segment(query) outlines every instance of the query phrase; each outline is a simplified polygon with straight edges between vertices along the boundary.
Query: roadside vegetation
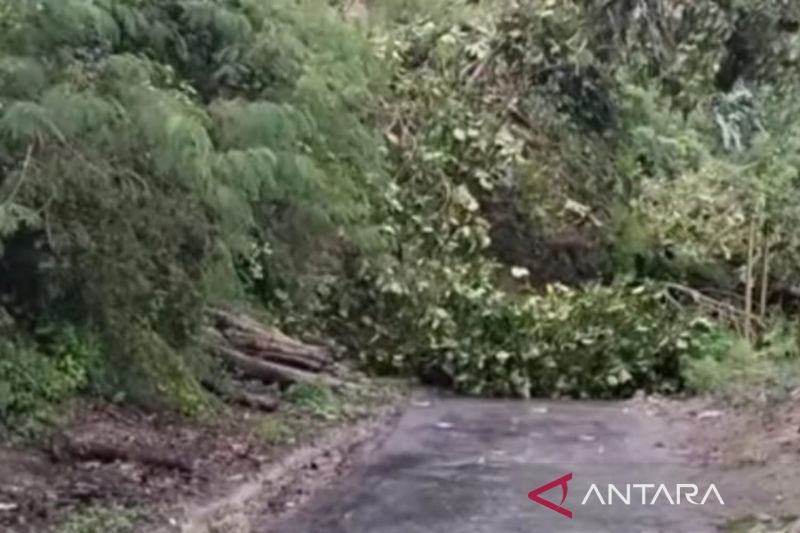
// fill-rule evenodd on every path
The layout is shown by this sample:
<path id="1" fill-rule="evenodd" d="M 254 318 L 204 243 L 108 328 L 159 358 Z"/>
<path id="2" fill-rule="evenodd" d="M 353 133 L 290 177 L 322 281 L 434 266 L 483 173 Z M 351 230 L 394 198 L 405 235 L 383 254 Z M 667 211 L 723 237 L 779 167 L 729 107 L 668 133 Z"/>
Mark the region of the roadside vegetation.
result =
<path id="1" fill-rule="evenodd" d="M 212 309 L 237 309 L 310 343 L 332 342 L 340 360 L 374 373 L 413 376 L 472 395 L 622 398 L 641 390 L 670 393 L 719 391 L 743 384 L 774 390 L 795 387 L 797 359 L 799 181 L 797 106 L 800 13 L 790 4 L 769 0 L 688 3 L 665 0 L 602 3 L 538 0 L 495 2 L 378 0 L 365 3 L 366 20 L 348 21 L 343 7 L 324 0 L 39 0 L 0 0 L 0 427 L 7 435 L 36 433 L 68 399 L 79 395 L 203 417 L 219 408 L 218 396 L 231 396 L 227 370 L 236 358 L 220 357 L 206 339 Z M 336 400 L 305 384 L 294 390 L 295 402 L 322 416 L 337 416 Z M 284 439 L 281 421 L 264 424 L 265 438 Z"/>

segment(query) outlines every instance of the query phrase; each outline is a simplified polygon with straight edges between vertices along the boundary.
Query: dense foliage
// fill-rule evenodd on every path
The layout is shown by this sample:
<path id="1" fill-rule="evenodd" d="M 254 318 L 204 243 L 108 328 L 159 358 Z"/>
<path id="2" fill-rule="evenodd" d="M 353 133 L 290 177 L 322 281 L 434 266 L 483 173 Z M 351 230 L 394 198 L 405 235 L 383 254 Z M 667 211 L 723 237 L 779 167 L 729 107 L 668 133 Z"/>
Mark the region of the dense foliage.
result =
<path id="1" fill-rule="evenodd" d="M 184 406 L 198 406 L 202 396 L 191 371 L 202 363 L 196 354 L 188 359 L 206 302 L 243 295 L 236 268 L 252 255 L 292 244 L 273 265 L 302 275 L 307 248 L 338 239 L 338 228 L 368 236 L 369 195 L 381 180 L 378 145 L 371 130 L 362 125 L 368 99 L 370 58 L 366 43 L 321 2 L 247 2 L 235 5 L 224 2 L 3 1 L 0 67 L 0 171 L 3 201 L 0 205 L 0 300 L 16 337 L 7 350 L 25 351 L 36 342 L 46 350 L 53 340 L 47 331 L 71 325 L 99 342 L 104 359 L 99 384 L 109 395 L 129 394 L 144 402 L 177 401 Z M 59 388 L 43 372 L 40 388 Z"/>
<path id="2" fill-rule="evenodd" d="M 431 350 L 448 353 L 437 364 L 464 390 L 507 393 L 544 379 L 529 391 L 538 394 L 618 395 L 636 387 L 702 385 L 690 371 L 698 354 L 713 353 L 722 365 L 730 364 L 719 346 L 736 347 L 738 335 L 751 353 L 773 353 L 771 346 L 789 344 L 792 357 L 797 354 L 793 328 L 774 328 L 775 315 L 793 310 L 796 245 L 792 236 L 798 180 L 792 87 L 796 86 L 798 13 L 782 2 L 695 3 L 644 0 L 632 3 L 520 2 L 482 4 L 440 3 L 453 9 L 406 12 L 388 34 L 375 36 L 378 53 L 393 65 L 393 100 L 388 107 L 385 132 L 400 188 L 393 231 L 408 274 L 406 284 L 421 318 L 432 308 L 456 325 L 439 338 L 436 327 L 418 329 L 411 347 L 384 322 L 369 339 L 385 339 L 387 356 L 429 364 Z M 552 300 L 569 335 L 591 338 L 594 327 L 611 324 L 615 344 L 596 356 L 587 348 L 571 367 L 569 346 L 554 346 L 557 376 L 549 380 L 538 365 L 521 364 L 524 380 L 508 377 L 500 386 L 481 363 L 498 353 L 521 357 L 528 350 L 547 352 L 550 342 L 537 310 L 549 300 L 536 296 L 504 297 L 501 305 L 491 305 L 498 287 L 539 287 L 552 281 L 590 285 Z M 637 352 L 658 370 L 651 381 L 639 375 L 621 389 L 596 360 L 614 369 L 616 356 L 638 342 Z M 619 305 L 666 337 L 638 337 L 639 328 L 615 323 L 614 314 L 605 314 L 604 293 L 619 295 Z M 481 293 L 480 319 L 472 320 L 447 307 L 451 293 Z M 482 328 L 496 317 L 514 316 L 519 310 L 533 321 L 510 328 Z M 650 292 L 648 280 L 655 281 L 660 304 L 644 309 L 631 294 Z M 453 351 L 475 365 L 465 376 L 453 362 Z M 597 310 L 570 322 L 575 303 Z M 353 309 L 367 309 L 370 322 L 382 314 L 363 302 Z M 488 251 L 506 265 L 500 270 L 485 261 Z M 680 346 L 685 356 L 670 356 L 672 346 Z M 680 364 L 659 366 L 660 357 Z M 397 307 L 390 299 L 377 310 Z M 752 24 L 766 31 L 755 36 Z M 597 290 L 597 281 L 613 286 Z M 396 277 L 378 275 L 379 283 Z"/>
<path id="3" fill-rule="evenodd" d="M 797 260 L 798 136 L 791 93 L 797 86 L 799 15 L 790 4 L 773 0 L 686 3 L 676 0 L 589 2 L 537 0 L 494 2 L 388 0 L 373 6 L 367 24 L 351 23 L 327 0 L 0 0 L 0 328 L 0 416 L 7 421 L 81 391 L 201 413 L 209 407 L 200 383 L 214 365 L 196 344 L 205 305 L 220 302 L 257 306 L 291 332 L 332 336 L 373 370 L 413 372 L 471 394 L 621 396 L 642 388 L 665 391 L 705 387 L 741 336 L 753 354 L 794 335 L 792 328 L 781 328 L 781 341 L 767 335 L 775 314 L 792 311 Z"/>

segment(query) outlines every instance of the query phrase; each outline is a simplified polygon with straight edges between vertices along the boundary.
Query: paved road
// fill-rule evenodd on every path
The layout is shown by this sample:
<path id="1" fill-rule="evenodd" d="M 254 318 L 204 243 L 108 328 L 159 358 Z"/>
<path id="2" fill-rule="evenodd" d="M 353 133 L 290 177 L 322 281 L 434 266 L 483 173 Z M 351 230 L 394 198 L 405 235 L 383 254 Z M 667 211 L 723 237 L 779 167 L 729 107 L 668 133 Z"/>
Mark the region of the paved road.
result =
<path id="1" fill-rule="evenodd" d="M 681 448 L 682 434 L 688 428 L 678 427 L 665 420 L 619 404 L 562 402 L 515 402 L 434 398 L 416 402 L 410 407 L 386 441 L 346 478 L 319 493 L 307 506 L 285 523 L 264 528 L 263 533 L 709 533 L 718 531 L 718 526 L 745 506 L 756 489 L 750 486 L 759 477 L 743 472 L 693 464 Z M 631 504 L 603 505 L 595 495 L 584 505 L 580 505 L 592 484 L 597 484 L 606 501 L 609 482 L 624 492 L 627 484 L 666 484 L 674 502 L 678 484 L 697 484 L 701 499 L 712 482 L 726 504 L 722 507 L 712 495 L 705 506 L 672 505 L 662 493 L 655 505 L 641 505 L 641 488 L 632 488 Z M 574 513 L 572 520 L 530 501 L 527 496 L 531 490 L 570 473 L 574 474 L 564 506 Z M 560 487 L 541 496 L 558 504 L 562 500 Z M 647 500 L 651 502 L 656 489 L 647 488 Z"/>

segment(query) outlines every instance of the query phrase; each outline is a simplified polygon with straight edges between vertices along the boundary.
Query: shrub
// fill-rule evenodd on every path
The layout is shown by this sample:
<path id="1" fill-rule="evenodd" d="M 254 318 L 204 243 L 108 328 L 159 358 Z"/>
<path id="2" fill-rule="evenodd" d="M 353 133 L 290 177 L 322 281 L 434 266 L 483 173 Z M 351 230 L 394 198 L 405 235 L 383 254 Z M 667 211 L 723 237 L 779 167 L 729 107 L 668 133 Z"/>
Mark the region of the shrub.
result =
<path id="1" fill-rule="evenodd" d="M 800 383 L 800 347 L 797 336 L 796 326 L 784 321 L 773 322 L 758 342 L 751 343 L 732 332 L 713 330 L 692 339 L 692 355 L 684 361 L 683 372 L 687 388 L 690 392 L 718 394 L 744 400 L 755 391 L 762 391 L 768 397 L 779 398 L 796 389 Z"/>
<path id="2" fill-rule="evenodd" d="M 78 337 L 69 329 L 56 336 L 49 353 L 43 353 L 31 342 L 6 340 L 0 343 L 0 427 L 26 436 L 34 433 L 51 420 L 57 406 L 88 386 L 90 367 L 96 360 L 98 354 L 96 345 Z"/>
<path id="3" fill-rule="evenodd" d="M 104 507 L 96 505 L 73 509 L 64 519 L 59 530 L 63 533 L 128 533 L 135 530 L 136 525 L 142 518 L 142 513 L 137 510 L 128 509 L 118 506 Z"/>

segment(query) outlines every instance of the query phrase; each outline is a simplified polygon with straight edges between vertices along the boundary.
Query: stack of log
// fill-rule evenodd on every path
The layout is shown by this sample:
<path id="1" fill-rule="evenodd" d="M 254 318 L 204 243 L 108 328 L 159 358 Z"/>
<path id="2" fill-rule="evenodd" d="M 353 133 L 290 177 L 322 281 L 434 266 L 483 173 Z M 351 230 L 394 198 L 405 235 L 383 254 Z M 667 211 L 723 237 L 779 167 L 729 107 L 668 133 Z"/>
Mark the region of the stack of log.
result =
<path id="1" fill-rule="evenodd" d="M 277 329 L 265 325 L 246 315 L 219 308 L 209 310 L 210 325 L 205 330 L 204 343 L 211 352 L 221 358 L 238 373 L 245 378 L 286 387 L 294 383 L 314 381 L 333 386 L 342 384 L 334 375 L 335 369 L 333 353 L 329 347 L 301 342 L 286 335 Z"/>

